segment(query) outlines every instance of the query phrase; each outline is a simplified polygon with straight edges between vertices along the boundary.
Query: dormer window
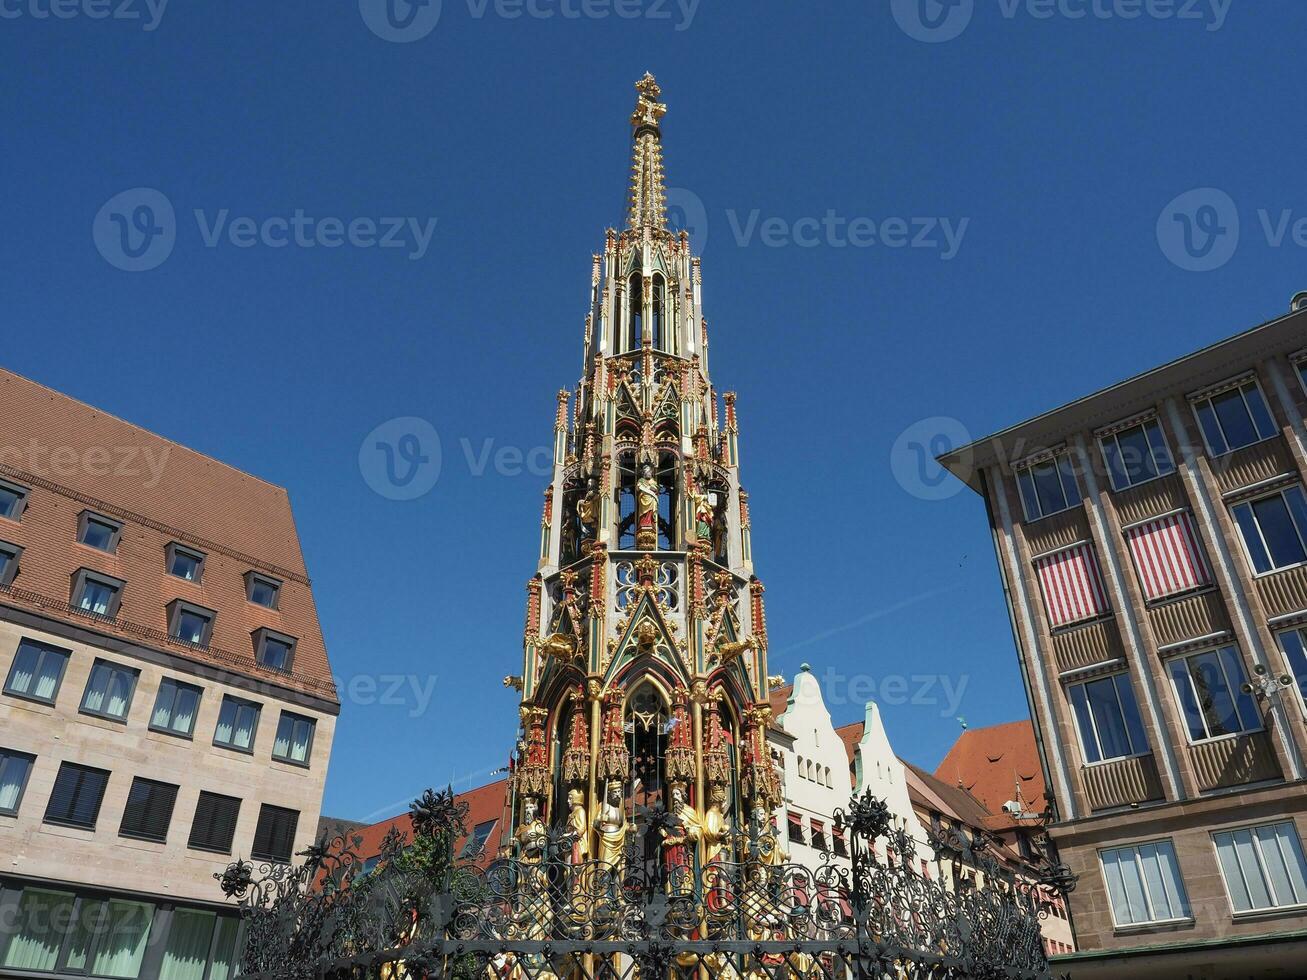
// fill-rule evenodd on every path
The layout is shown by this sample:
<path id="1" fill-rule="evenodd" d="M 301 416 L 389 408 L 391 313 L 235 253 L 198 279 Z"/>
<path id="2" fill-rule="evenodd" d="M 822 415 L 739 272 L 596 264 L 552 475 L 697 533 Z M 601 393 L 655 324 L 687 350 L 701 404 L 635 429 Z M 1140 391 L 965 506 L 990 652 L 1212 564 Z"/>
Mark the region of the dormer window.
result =
<path id="1" fill-rule="evenodd" d="M 250 602 L 274 610 L 278 608 L 281 582 L 268 576 L 253 572 L 248 572 L 245 577 L 246 581 L 247 598 Z"/>
<path id="2" fill-rule="evenodd" d="M 72 604 L 76 609 L 99 616 L 111 619 L 117 616 L 125 581 L 100 574 L 82 567 L 74 576 L 72 590 Z"/>
<path id="3" fill-rule="evenodd" d="M 28 496 L 27 489 L 15 484 L 0 480 L 0 517 L 16 522 L 20 520 L 22 512 L 25 508 Z"/>
<path id="4" fill-rule="evenodd" d="M 262 665 L 278 671 L 289 672 L 292 667 L 296 642 L 295 638 L 262 627 L 253 634 L 257 662 Z"/>
<path id="5" fill-rule="evenodd" d="M 205 557 L 204 553 L 188 548 L 172 541 L 166 548 L 166 564 L 169 575 L 199 584 L 202 577 Z"/>
<path id="6" fill-rule="evenodd" d="M 115 553 L 122 528 L 121 522 L 84 510 L 79 517 L 78 542 L 89 547 L 109 553 Z"/>
<path id="7" fill-rule="evenodd" d="M 215 615 L 214 611 L 179 600 L 175 600 L 168 605 L 169 623 L 169 635 L 174 639 L 194 646 L 207 647 L 210 641 Z"/>
<path id="8" fill-rule="evenodd" d="M 7 587 L 11 585 L 19 569 L 19 561 L 23 551 L 22 547 L 5 542 L 0 542 L 0 587 Z"/>

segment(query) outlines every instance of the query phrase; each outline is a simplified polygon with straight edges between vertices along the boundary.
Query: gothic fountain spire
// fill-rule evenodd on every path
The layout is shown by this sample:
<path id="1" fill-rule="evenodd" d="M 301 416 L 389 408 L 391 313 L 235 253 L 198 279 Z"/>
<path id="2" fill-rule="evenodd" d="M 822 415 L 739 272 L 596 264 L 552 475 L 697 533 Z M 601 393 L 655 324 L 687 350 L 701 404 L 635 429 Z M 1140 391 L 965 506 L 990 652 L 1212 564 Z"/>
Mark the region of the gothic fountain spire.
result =
<path id="1" fill-rule="evenodd" d="M 650 228 L 656 231 L 666 230 L 666 192 L 662 156 L 660 121 L 667 107 L 658 101 L 661 90 L 654 76 L 647 72 L 636 84 L 638 99 L 631 120 L 633 131 L 633 157 L 629 209 L 629 227 L 634 230 Z"/>

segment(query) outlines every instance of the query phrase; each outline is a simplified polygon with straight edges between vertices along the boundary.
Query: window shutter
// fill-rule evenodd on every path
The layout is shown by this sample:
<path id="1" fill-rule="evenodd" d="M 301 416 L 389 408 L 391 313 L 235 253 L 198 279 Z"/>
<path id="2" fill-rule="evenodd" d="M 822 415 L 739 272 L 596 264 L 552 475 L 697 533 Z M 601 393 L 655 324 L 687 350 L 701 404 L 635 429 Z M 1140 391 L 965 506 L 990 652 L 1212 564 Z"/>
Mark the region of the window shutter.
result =
<path id="1" fill-rule="evenodd" d="M 202 791 L 199 798 L 188 846 L 194 849 L 213 851 L 221 853 L 230 853 L 241 804 L 240 799 Z"/>
<path id="2" fill-rule="evenodd" d="M 1043 594 L 1050 625 L 1055 628 L 1095 618 L 1107 612 L 1109 608 L 1094 554 L 1089 544 L 1082 544 L 1039 558 L 1035 563 Z"/>
<path id="3" fill-rule="evenodd" d="M 263 803 L 256 829 L 252 854 L 255 859 L 285 862 L 289 862 L 292 856 L 295 833 L 299 816 L 299 812 Z"/>
<path id="4" fill-rule="evenodd" d="M 89 828 L 94 828 L 110 772 L 66 762 L 61 764 L 48 804 L 45 816 L 46 822 Z"/>
<path id="5" fill-rule="evenodd" d="M 119 835 L 165 843 L 179 786 L 137 777 L 133 782 L 125 808 Z"/>
<path id="6" fill-rule="evenodd" d="M 1188 513 L 1180 512 L 1135 526 L 1125 533 L 1147 599 L 1155 600 L 1211 584 L 1211 574 Z"/>

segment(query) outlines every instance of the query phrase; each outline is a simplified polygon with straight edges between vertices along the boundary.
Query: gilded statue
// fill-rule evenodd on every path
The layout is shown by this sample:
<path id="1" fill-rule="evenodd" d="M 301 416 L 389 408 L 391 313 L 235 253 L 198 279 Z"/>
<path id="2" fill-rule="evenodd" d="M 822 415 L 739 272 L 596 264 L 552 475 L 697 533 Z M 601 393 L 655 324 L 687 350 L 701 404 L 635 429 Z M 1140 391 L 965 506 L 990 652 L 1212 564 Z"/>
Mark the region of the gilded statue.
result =
<path id="1" fill-rule="evenodd" d="M 538 865 L 543 860 L 548 838 L 547 831 L 539 815 L 539 802 L 533 797 L 526 797 L 522 804 L 522 816 L 521 823 L 514 836 L 518 860 L 525 864 Z"/>
<path id="2" fill-rule="evenodd" d="M 658 510 L 660 489 L 650 464 L 646 463 L 642 466 L 641 473 L 636 485 L 637 495 L 637 547 L 643 550 L 654 550 L 657 546 L 658 520 Z"/>
<path id="3" fill-rule="evenodd" d="M 620 879 L 624 863 L 627 831 L 626 815 L 621 783 L 612 779 L 607 785 L 604 802 L 600 807 L 594 824 L 598 837 L 598 861 L 615 869 Z"/>
<path id="4" fill-rule="evenodd" d="M 675 825 L 661 829 L 661 845 L 666 879 L 671 889 L 678 894 L 690 891 L 693 885 L 693 856 L 703 835 L 703 826 L 694 808 L 689 805 L 686 787 L 679 782 L 671 787 L 671 803 L 669 810 L 678 818 Z"/>

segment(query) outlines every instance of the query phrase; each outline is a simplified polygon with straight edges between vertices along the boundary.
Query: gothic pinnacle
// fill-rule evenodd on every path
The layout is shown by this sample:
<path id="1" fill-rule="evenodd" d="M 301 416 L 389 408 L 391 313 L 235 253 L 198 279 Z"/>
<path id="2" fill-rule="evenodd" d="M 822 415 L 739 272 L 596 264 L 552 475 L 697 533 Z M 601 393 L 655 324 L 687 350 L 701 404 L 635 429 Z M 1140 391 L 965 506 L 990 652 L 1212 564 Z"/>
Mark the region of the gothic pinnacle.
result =
<path id="1" fill-rule="evenodd" d="M 652 74 L 647 72 L 636 84 L 638 99 L 631 120 L 634 141 L 628 224 L 633 231 L 648 228 L 658 231 L 666 231 L 666 193 L 662 157 L 660 121 L 667 108 L 658 101 L 661 90 Z"/>

